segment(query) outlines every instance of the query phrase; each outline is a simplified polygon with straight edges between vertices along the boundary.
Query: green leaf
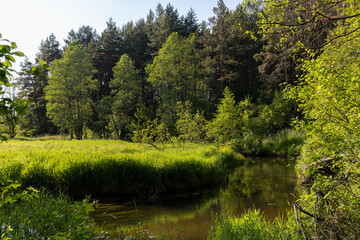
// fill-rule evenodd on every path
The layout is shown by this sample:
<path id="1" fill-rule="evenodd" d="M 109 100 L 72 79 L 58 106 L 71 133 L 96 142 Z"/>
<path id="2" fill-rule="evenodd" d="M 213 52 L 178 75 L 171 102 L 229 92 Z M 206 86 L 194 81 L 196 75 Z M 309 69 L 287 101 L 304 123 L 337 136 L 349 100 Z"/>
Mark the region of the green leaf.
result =
<path id="1" fill-rule="evenodd" d="M 15 55 L 21 57 L 25 56 L 25 54 L 23 52 L 17 51 L 13 53 Z"/>
<path id="2" fill-rule="evenodd" d="M 16 49 L 17 48 L 17 44 L 15 42 L 11 42 L 11 45 L 13 49 Z"/>
<path id="3" fill-rule="evenodd" d="M 16 62 L 15 61 L 14 57 L 10 55 L 6 55 L 5 58 L 10 61 L 12 62 Z"/>
<path id="4" fill-rule="evenodd" d="M 40 65 L 42 65 L 46 64 L 46 61 L 42 59 L 39 60 Z"/>
<path id="5" fill-rule="evenodd" d="M 40 71 L 40 70 L 39 66 L 35 66 L 31 67 L 31 69 L 32 72 L 36 72 Z"/>
<path id="6" fill-rule="evenodd" d="M 10 46 L 6 45 L 0 45 L 0 52 L 3 54 L 10 53 L 11 49 Z"/>

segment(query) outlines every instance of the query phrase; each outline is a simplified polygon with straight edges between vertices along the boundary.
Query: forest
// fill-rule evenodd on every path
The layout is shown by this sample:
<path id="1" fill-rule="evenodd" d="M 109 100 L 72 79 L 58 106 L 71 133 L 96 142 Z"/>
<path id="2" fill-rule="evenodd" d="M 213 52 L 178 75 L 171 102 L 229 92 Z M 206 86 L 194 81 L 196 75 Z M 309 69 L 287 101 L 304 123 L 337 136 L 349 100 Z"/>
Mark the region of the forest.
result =
<path id="1" fill-rule="evenodd" d="M 34 63 L 24 57 L 18 77 L 12 77 L 12 62 L 25 54 L 16 51 L 17 45 L 0 37 L 0 141 L 13 144 L 0 155 L 4 161 L 0 170 L 0 191 L 13 193 L 11 200 L 4 193 L 0 202 L 0 210 L 9 204 L 33 199 L 42 194 L 32 186 L 41 186 L 54 191 L 66 185 L 70 195 L 75 196 L 153 191 L 160 192 L 178 188 L 190 189 L 196 185 L 216 184 L 224 178 L 224 169 L 230 169 L 247 161 L 243 156 L 267 155 L 292 157 L 296 163 L 296 170 L 299 180 L 296 198 L 286 219 L 278 219 L 271 223 L 263 219 L 257 211 L 248 212 L 241 218 L 230 217 L 216 220 L 209 239 L 299 239 L 356 239 L 360 236 L 359 133 L 360 110 L 359 106 L 360 76 L 360 4 L 355 0 L 245 0 L 234 9 L 228 9 L 222 0 L 218 1 L 208 22 L 199 23 L 194 9 L 190 9 L 186 15 L 180 15 L 174 5 L 158 5 L 143 18 L 120 27 L 110 18 L 103 33 L 97 33 L 90 25 L 70 30 L 63 47 L 52 33 L 41 43 Z M 20 151 L 14 156 L 17 140 L 33 141 L 59 135 L 71 141 L 81 156 L 60 165 L 61 159 L 72 159 L 66 151 L 56 150 L 63 155 L 41 152 L 40 147 L 23 142 L 40 161 L 33 167 L 20 162 L 30 154 Z M 114 154 L 115 148 L 99 147 L 109 158 L 101 158 L 96 141 L 119 140 L 130 142 L 120 154 Z M 141 177 L 133 179 L 131 174 L 113 171 L 112 176 L 122 175 L 122 179 L 106 178 L 108 170 L 128 166 Z M 88 153 L 82 152 L 85 144 L 95 160 L 90 164 L 83 162 Z M 80 216 L 90 205 L 86 200 L 78 206 Z M 1 239 L 11 232 L 4 224 L 0 228 Z M 75 183 L 81 185 L 82 181 L 94 188 L 72 189 Z M 116 187 L 127 182 L 137 187 L 121 190 Z M 147 161 L 159 154 L 151 151 L 163 151 L 156 163 Z M 179 151 L 182 158 L 172 152 L 177 145 L 183 146 Z M 90 141 L 83 145 L 76 140 Z M 0 223 L 8 221 L 0 217 Z M 91 181 L 84 176 L 92 175 Z M 79 215 L 74 221 L 81 221 Z M 92 235 L 84 228 L 85 234 Z"/>

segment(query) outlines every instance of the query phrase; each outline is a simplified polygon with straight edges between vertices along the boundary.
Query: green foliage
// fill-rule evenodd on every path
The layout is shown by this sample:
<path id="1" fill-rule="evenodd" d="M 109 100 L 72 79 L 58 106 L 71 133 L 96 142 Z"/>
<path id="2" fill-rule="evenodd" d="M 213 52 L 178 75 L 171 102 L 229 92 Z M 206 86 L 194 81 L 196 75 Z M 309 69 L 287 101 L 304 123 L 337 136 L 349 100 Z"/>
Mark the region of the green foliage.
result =
<path id="1" fill-rule="evenodd" d="M 283 129 L 289 128 L 291 124 L 293 109 L 295 105 L 294 101 L 290 101 L 283 96 L 282 92 L 274 91 L 274 97 L 270 104 L 258 105 L 254 106 L 254 117 L 250 120 L 248 124 L 248 128 L 256 135 L 263 138 L 272 134 L 276 134 Z"/>
<path id="2" fill-rule="evenodd" d="M 208 100 L 212 108 L 216 103 L 227 85 L 233 93 L 238 101 L 248 94 L 255 95 L 259 88 L 258 76 L 258 64 L 252 56 L 261 50 L 262 41 L 255 41 L 245 32 L 249 31 L 256 32 L 258 28 L 256 24 L 259 10 L 257 5 L 251 4 L 240 4 L 232 11 L 225 6 L 224 1 L 217 1 L 217 5 L 213 9 L 214 16 L 208 19 L 210 28 L 205 30 L 200 38 L 203 45 L 201 52 L 202 56 L 201 60 L 206 72 L 206 76 L 209 87 L 209 91 L 210 99 Z"/>
<path id="3" fill-rule="evenodd" d="M 16 43 L 10 41 L 6 39 L 3 39 L 0 33 L 0 123 L 6 123 L 10 127 L 10 131 L 14 129 L 14 125 L 17 124 L 19 118 L 17 117 L 23 113 L 26 108 L 23 101 L 19 101 L 17 102 L 7 97 L 4 97 L 4 87 L 8 87 L 13 86 L 9 83 L 12 76 L 11 72 L 15 70 L 12 69 L 12 65 L 15 61 L 14 56 L 18 56 L 22 57 L 24 54 L 18 51 L 14 51 L 17 47 Z M 6 140 L 6 137 L 0 131 L 0 141 Z"/>
<path id="4" fill-rule="evenodd" d="M 26 136 L 36 136 L 47 133 L 48 134 L 55 134 L 58 130 L 46 115 L 46 110 L 45 87 L 48 83 L 50 67 L 53 61 L 62 57 L 62 52 L 60 49 L 60 44 L 52 33 L 45 41 L 42 41 L 39 47 L 39 51 L 36 56 L 35 64 L 31 63 L 26 57 L 25 61 L 21 65 L 21 70 L 19 74 L 18 84 L 20 89 L 17 97 L 28 100 L 29 109 L 24 117 L 25 121 L 20 122 L 21 132 Z"/>
<path id="5" fill-rule="evenodd" d="M 159 51 L 158 55 L 151 64 L 146 67 L 146 71 L 149 75 L 148 80 L 154 87 L 159 96 L 158 102 L 160 106 L 159 107 L 158 114 L 169 129 L 173 127 L 176 121 L 176 104 L 180 101 L 184 102 L 187 100 L 193 102 L 197 99 L 199 92 L 202 93 L 201 89 L 203 86 L 200 76 L 200 68 L 195 51 L 195 36 L 193 35 L 185 39 L 184 39 L 176 33 L 172 33 Z"/>
<path id="6" fill-rule="evenodd" d="M 205 140 L 206 134 L 206 127 L 207 121 L 198 110 L 195 115 L 190 113 L 191 105 L 187 100 L 184 104 L 182 102 L 178 102 L 177 107 L 177 115 L 178 119 L 176 122 L 176 129 L 178 132 L 178 139 L 181 141 L 197 142 L 198 143 Z"/>
<path id="7" fill-rule="evenodd" d="M 117 135 L 118 138 L 123 138 L 128 133 L 125 131 L 129 131 L 130 126 L 138 105 L 141 103 L 141 79 L 139 71 L 135 69 L 134 63 L 127 54 L 123 54 L 120 59 L 116 65 L 113 70 L 114 74 L 114 78 L 110 81 L 110 86 L 113 97 L 113 101 L 111 104 L 112 114 L 110 118 L 110 122 Z"/>
<path id="8" fill-rule="evenodd" d="M 264 154 L 269 155 L 276 155 L 299 156 L 304 139 L 304 136 L 299 132 L 287 130 L 282 130 L 290 127 L 290 121 L 291 117 L 289 109 L 292 106 L 292 102 L 284 99 L 280 93 L 276 93 L 272 103 L 268 105 L 253 105 L 248 98 L 236 104 L 234 96 L 227 87 L 224 92 L 224 97 L 220 102 L 215 116 L 207 125 L 207 137 L 218 143 L 225 143 L 229 144 L 237 151 L 245 154 L 256 155 Z"/>
<path id="9" fill-rule="evenodd" d="M 132 140 L 135 142 L 142 143 L 146 143 L 151 145 L 157 148 L 156 143 L 159 143 L 164 144 L 168 142 L 169 142 L 171 137 L 168 129 L 162 121 L 161 123 L 157 117 L 156 119 L 148 121 L 143 128 L 136 130 L 133 131 L 133 135 Z"/>
<path id="10" fill-rule="evenodd" d="M 18 125 L 19 121 L 23 120 L 22 116 L 24 116 L 27 112 L 29 106 L 28 105 L 28 101 L 21 99 L 17 98 L 9 100 L 6 105 L 7 106 L 0 106 L 0 114 L 1 118 L 0 120 L 0 124 L 4 124 L 7 126 L 8 132 L 5 132 L 11 137 L 9 138 L 14 138 L 16 135 L 16 126 Z"/>
<path id="11" fill-rule="evenodd" d="M 240 130 L 237 122 L 239 114 L 235 101 L 233 93 L 226 87 L 223 94 L 224 98 L 223 98 L 218 106 L 217 112 L 213 120 L 209 122 L 207 127 L 208 129 L 207 134 L 209 138 L 213 139 L 217 142 L 228 142 L 232 140 L 240 138 Z"/>
<path id="12" fill-rule="evenodd" d="M 1 164 L 0 174 L 6 175 L 13 179 L 17 179 L 27 186 L 45 187 L 49 190 L 64 190 L 72 196 L 97 195 L 143 195 L 191 189 L 202 186 L 209 186 L 218 184 L 224 181 L 229 168 L 242 164 L 243 158 L 230 150 L 222 151 L 211 145 L 201 145 L 189 144 L 170 146 L 166 146 L 156 149 L 144 144 L 129 143 L 118 141 L 103 140 L 89 141 L 62 141 L 58 140 L 48 141 L 14 141 L 5 143 L 0 154 Z"/>
<path id="13" fill-rule="evenodd" d="M 340 14 L 344 20 L 329 34 L 328 39 L 332 43 L 323 49 L 319 58 L 305 61 L 303 66 L 304 74 L 299 85 L 288 89 L 288 94 L 298 101 L 304 116 L 304 121 L 299 125 L 308 137 L 299 165 L 299 170 L 303 177 L 304 190 L 298 201 L 298 206 L 302 211 L 304 219 L 311 219 L 303 223 L 308 235 L 314 238 L 333 239 L 356 239 L 359 235 L 360 215 L 358 211 L 360 194 L 359 187 L 359 138 L 360 134 L 358 125 L 360 118 L 358 93 L 360 84 L 359 80 L 360 64 L 360 59 L 357 52 L 360 46 L 360 42 L 358 38 L 360 22 L 359 17 L 353 18 L 348 16 L 358 16 L 360 12 L 359 5 L 353 1 L 344 1 Z"/>
<path id="14" fill-rule="evenodd" d="M 91 92 L 97 89 L 96 80 L 92 79 L 93 70 L 90 55 L 84 48 L 78 45 L 71 45 L 66 48 L 62 58 L 54 61 L 51 71 L 51 75 L 49 79 L 49 84 L 45 88 L 47 104 L 47 114 L 56 126 L 57 125 L 63 132 L 67 131 L 75 135 L 77 139 L 81 139 L 82 137 L 83 130 L 92 113 L 92 104 L 90 96 Z"/>
<path id="15" fill-rule="evenodd" d="M 302 148 L 305 142 L 306 136 L 304 133 L 295 130 L 289 129 L 285 129 L 274 135 L 271 135 L 262 140 L 262 151 L 264 154 L 271 155 L 294 156 L 292 157 L 300 156 Z"/>
<path id="16" fill-rule="evenodd" d="M 231 240 L 243 240 L 247 239 L 258 240 L 267 240 L 279 239 L 283 240 L 287 239 L 291 240 L 296 239 L 303 239 L 301 235 L 299 235 L 296 224 L 294 219 L 288 220 L 282 219 L 280 218 L 271 223 L 271 222 L 264 219 L 261 215 L 258 210 L 253 210 L 245 213 L 241 218 L 235 218 L 231 217 L 229 218 L 223 217 L 223 219 L 218 219 L 215 223 L 208 239 Z"/>
<path id="17" fill-rule="evenodd" d="M 95 203 L 90 203 L 87 198 L 81 202 L 75 202 L 74 206 L 69 199 L 61 194 L 56 197 L 51 196 L 43 191 L 39 191 L 33 188 L 28 188 L 22 191 L 19 183 L 10 181 L 2 177 L 1 179 L 0 217 L 0 233 L 1 239 L 36 239 L 40 238 L 63 239 L 89 239 L 93 234 L 90 228 L 92 224 L 87 213 L 93 209 Z"/>

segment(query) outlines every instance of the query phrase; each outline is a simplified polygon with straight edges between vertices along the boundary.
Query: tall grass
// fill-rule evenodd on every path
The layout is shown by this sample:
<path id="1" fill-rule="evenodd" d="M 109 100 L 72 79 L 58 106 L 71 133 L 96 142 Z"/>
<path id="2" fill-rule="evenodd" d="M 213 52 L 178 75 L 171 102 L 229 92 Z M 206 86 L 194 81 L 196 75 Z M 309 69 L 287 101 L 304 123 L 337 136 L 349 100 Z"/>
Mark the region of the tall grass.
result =
<path id="1" fill-rule="evenodd" d="M 287 220 L 280 218 L 276 219 L 272 222 L 268 221 L 262 217 L 258 210 L 251 210 L 239 218 L 229 217 L 224 217 L 221 219 L 216 220 L 211 230 L 209 237 L 210 240 L 272 240 L 276 239 L 283 240 L 287 240 L 304 239 L 300 233 L 297 228 L 295 220 L 291 218 Z"/>
<path id="2" fill-rule="evenodd" d="M 288 130 L 284 130 L 273 136 L 268 137 L 263 140 L 262 144 L 264 153 L 269 154 L 287 156 L 299 156 L 301 152 L 302 147 L 304 144 L 306 138 L 305 134 L 298 131 L 287 129 Z"/>
<path id="3" fill-rule="evenodd" d="M 72 196 L 99 195 L 151 195 L 164 192 L 181 191 L 208 185 L 220 184 L 226 177 L 229 169 L 244 162 L 242 156 L 236 154 L 229 149 L 221 150 L 212 145 L 201 145 L 189 144 L 173 146 L 166 146 L 160 149 L 156 149 L 151 146 L 120 141 L 99 140 L 71 141 L 54 140 L 50 141 L 19 141 L 15 140 L 1 144 L 2 150 L 0 154 L 0 174 L 4 174 L 13 179 L 19 180 L 24 186 L 45 187 L 49 190 L 64 191 Z"/>
<path id="4" fill-rule="evenodd" d="M 305 134 L 291 129 L 286 129 L 276 134 L 270 135 L 265 137 L 256 135 L 251 133 L 244 134 L 243 138 L 239 139 L 234 145 L 234 149 L 239 152 L 241 152 L 246 155 L 255 156 L 253 155 L 281 156 L 296 157 L 300 155 L 301 150 L 306 138 Z"/>

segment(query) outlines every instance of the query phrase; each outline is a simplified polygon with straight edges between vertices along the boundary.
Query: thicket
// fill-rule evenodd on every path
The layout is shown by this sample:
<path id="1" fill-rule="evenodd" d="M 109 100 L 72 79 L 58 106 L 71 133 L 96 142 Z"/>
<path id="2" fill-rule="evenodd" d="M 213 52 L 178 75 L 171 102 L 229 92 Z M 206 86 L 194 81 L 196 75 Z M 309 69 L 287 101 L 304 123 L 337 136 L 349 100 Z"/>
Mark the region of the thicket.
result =
<path id="1" fill-rule="evenodd" d="M 264 2 L 264 11 L 259 24 L 262 34 L 271 41 L 272 47 L 265 49 L 275 56 L 291 56 L 292 58 L 282 58 L 283 64 L 291 62 L 299 67 L 293 69 L 302 74 L 298 80 L 287 85 L 285 94 L 296 101 L 303 116 L 297 123 L 297 128 L 305 133 L 307 138 L 298 161 L 298 172 L 302 180 L 299 186 L 299 196 L 294 205 L 292 225 L 297 229 L 296 235 L 283 234 L 288 229 L 287 222 L 281 222 L 282 226 L 277 223 L 269 225 L 264 223 L 261 219 L 251 213 L 239 219 L 231 219 L 221 222 L 215 232 L 213 237 L 246 239 L 249 235 L 254 239 L 278 238 L 283 239 L 291 238 L 308 239 L 357 239 L 359 235 L 359 169 L 358 133 L 359 111 L 358 97 L 359 85 L 359 35 L 360 13 L 359 4 L 355 1 L 307 1 L 270 1 Z M 252 217 L 252 224 L 248 224 L 249 217 Z M 269 57 L 262 67 L 269 63 Z M 287 70 L 291 71 L 290 63 Z M 286 83 L 291 83 L 288 77 Z M 278 233 L 275 238 L 274 233 Z"/>

